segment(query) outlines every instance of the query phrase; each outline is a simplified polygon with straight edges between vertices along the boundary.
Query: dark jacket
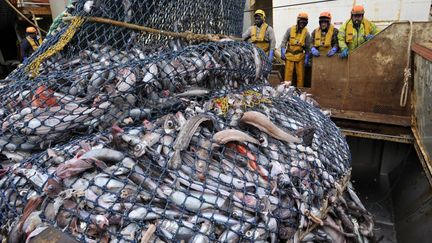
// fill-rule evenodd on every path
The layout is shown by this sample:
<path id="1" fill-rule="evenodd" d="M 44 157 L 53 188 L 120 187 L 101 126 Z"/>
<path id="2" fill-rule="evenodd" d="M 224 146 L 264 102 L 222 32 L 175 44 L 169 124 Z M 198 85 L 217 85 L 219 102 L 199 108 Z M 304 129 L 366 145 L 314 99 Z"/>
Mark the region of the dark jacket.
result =
<path id="1" fill-rule="evenodd" d="M 20 45 L 21 60 L 24 60 L 24 58 L 28 58 L 34 51 L 31 45 L 27 39 L 25 38 L 23 38 Z M 35 35 L 32 39 L 38 44 L 38 37 L 36 36 Z M 27 34 L 26 38 L 28 36 Z"/>

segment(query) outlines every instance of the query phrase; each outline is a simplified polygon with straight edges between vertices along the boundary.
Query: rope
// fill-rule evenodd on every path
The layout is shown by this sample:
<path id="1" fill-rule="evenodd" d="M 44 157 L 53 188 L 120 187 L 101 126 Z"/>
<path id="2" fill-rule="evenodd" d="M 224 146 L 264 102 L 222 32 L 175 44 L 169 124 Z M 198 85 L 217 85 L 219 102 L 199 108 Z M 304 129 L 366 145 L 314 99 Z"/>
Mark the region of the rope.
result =
<path id="1" fill-rule="evenodd" d="M 35 27 L 45 34 L 48 32 L 43 29 L 39 27 L 38 26 L 38 25 L 33 22 L 29 19 L 22 13 L 11 3 L 10 4 L 9 0 L 4 0 L 12 9 L 22 17 L 28 22 Z"/>
<path id="2" fill-rule="evenodd" d="M 301 240 L 309 233 L 313 230 L 318 226 L 320 226 L 324 219 L 327 215 L 331 208 L 329 204 L 329 196 L 327 196 L 323 201 L 322 207 L 321 207 L 320 211 L 321 217 L 319 217 L 315 215 L 311 215 L 311 213 L 308 214 L 309 218 L 311 219 L 312 225 L 308 227 L 305 231 L 301 232 L 297 232 L 300 237 L 298 238 Z M 341 197 L 347 186 L 350 181 L 351 174 L 351 170 L 349 170 L 345 176 L 339 180 L 339 183 L 335 182 L 336 190 L 336 195 L 332 195 L 337 198 Z"/>
<path id="3" fill-rule="evenodd" d="M 68 21 L 72 20 L 76 18 L 83 18 L 87 21 L 112 25 L 131 29 L 160 35 L 187 39 L 188 41 L 192 40 L 203 41 L 211 41 L 216 42 L 223 38 L 230 38 L 234 40 L 243 40 L 240 38 L 222 35 L 212 34 L 198 34 L 190 32 L 175 32 L 160 30 L 144 26 L 123 22 L 105 18 L 97 17 L 86 17 L 70 16 L 62 18 L 64 21 Z"/>
<path id="4" fill-rule="evenodd" d="M 39 36 L 42 40 L 42 36 L 38 23 L 37 23 L 35 14 L 32 12 L 31 11 L 32 17 L 35 21 L 34 23 L 35 23 L 38 33 Z"/>
<path id="5" fill-rule="evenodd" d="M 267 99 L 269 98 L 264 98 L 262 94 L 258 92 L 251 90 L 247 90 L 240 94 L 242 95 L 241 105 L 244 109 L 249 108 L 251 108 L 259 105 L 263 103 L 271 104 L 271 100 Z M 221 112 L 222 115 L 226 115 L 230 108 L 234 107 L 234 104 L 230 104 L 228 100 L 229 100 L 229 96 L 224 96 L 226 97 L 221 97 L 213 99 L 213 103 L 218 107 L 220 108 Z"/>
<path id="6" fill-rule="evenodd" d="M 401 107 L 405 107 L 407 101 L 409 88 L 408 83 L 411 76 L 410 62 L 411 56 L 411 47 L 413 31 L 413 26 L 412 21 L 409 21 L 410 25 L 410 30 L 408 46 L 407 51 L 407 61 L 406 66 L 404 70 L 404 83 L 401 92 L 400 101 L 400 105 Z"/>
<path id="7" fill-rule="evenodd" d="M 52 56 L 63 49 L 65 45 L 69 43 L 69 42 L 75 34 L 78 29 L 84 22 L 84 18 L 74 18 L 68 28 L 62 35 L 58 41 L 53 45 L 48 48 L 45 52 L 39 55 L 28 65 L 26 70 L 29 72 L 32 77 L 34 77 L 38 75 L 39 71 L 39 67 L 42 62 L 46 59 Z"/>

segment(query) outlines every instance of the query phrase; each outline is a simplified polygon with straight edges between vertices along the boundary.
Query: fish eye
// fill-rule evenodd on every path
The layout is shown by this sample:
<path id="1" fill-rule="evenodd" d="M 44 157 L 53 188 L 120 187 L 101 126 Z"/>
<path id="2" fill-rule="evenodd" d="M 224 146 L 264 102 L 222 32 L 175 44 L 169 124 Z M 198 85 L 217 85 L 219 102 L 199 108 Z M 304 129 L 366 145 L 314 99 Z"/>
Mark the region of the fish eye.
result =
<path id="1" fill-rule="evenodd" d="M 145 147 L 141 144 L 137 144 L 134 148 L 134 151 L 138 151 L 136 152 L 143 150 L 144 148 Z"/>
<path id="2" fill-rule="evenodd" d="M 174 124 L 173 121 L 169 120 L 167 122 L 168 127 L 171 128 L 175 125 Z"/>

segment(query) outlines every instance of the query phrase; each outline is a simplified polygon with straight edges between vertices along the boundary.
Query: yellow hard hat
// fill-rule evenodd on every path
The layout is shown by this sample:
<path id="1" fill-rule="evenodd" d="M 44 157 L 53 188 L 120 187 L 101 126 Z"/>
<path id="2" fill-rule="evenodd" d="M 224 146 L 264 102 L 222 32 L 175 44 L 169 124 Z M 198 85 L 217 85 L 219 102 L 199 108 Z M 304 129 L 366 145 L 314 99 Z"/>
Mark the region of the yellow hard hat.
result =
<path id="1" fill-rule="evenodd" d="M 36 33 L 37 32 L 36 28 L 32 27 L 27 27 L 26 29 L 26 33 Z"/>
<path id="2" fill-rule="evenodd" d="M 264 20 L 266 17 L 265 12 L 263 10 L 259 9 L 255 11 L 254 15 L 258 15 L 257 14 L 262 16 Z"/>
<path id="3" fill-rule="evenodd" d="M 357 5 L 353 7 L 351 13 L 352 14 L 363 14 L 365 13 L 364 8 L 364 7 L 360 5 Z"/>

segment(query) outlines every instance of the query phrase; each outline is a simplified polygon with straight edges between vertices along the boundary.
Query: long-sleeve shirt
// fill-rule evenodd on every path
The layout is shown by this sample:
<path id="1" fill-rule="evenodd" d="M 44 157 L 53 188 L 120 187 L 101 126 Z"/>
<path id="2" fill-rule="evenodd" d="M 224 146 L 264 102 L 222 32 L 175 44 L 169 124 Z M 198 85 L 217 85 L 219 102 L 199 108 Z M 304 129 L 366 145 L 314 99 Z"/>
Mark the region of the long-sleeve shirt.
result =
<path id="1" fill-rule="evenodd" d="M 289 28 L 288 28 L 283 37 L 281 45 L 281 48 L 287 48 L 288 46 L 287 44 L 289 43 L 291 30 L 292 27 L 291 27 Z M 306 54 L 308 54 L 310 52 L 311 44 L 311 37 L 308 31 L 306 34 L 305 44 L 304 49 Z"/>
<path id="2" fill-rule="evenodd" d="M 359 28 L 360 29 L 355 29 L 357 28 L 353 27 L 353 35 L 352 42 L 347 43 L 346 40 L 347 24 L 353 21 L 350 19 L 344 23 L 339 30 L 338 37 L 339 46 L 341 50 L 348 48 L 351 50 L 356 48 L 368 40 L 365 38 L 367 34 L 370 34 L 375 35 L 379 33 L 379 30 L 375 24 L 369 21 L 370 24 L 370 33 L 365 33 L 365 26 L 363 22 L 362 23 Z M 363 21 L 367 21 L 369 20 L 364 19 Z"/>
<path id="3" fill-rule="evenodd" d="M 331 46 L 332 48 L 336 47 L 337 48 L 339 47 L 338 38 L 338 31 L 339 33 L 338 29 L 334 28 L 333 33 L 331 40 Z M 311 35 L 311 39 L 313 43 L 312 46 L 315 46 L 315 34 L 316 30 L 317 29 L 313 30 Z"/>
<path id="4" fill-rule="evenodd" d="M 270 50 L 274 50 L 276 45 L 276 43 L 274 31 L 272 27 L 270 26 L 268 26 L 265 33 L 265 37 L 264 39 L 265 41 L 270 43 Z M 243 32 L 242 39 L 246 41 L 250 39 L 251 38 L 252 28 L 254 27 L 258 28 L 257 29 L 256 35 L 259 36 L 261 29 L 260 27 L 256 26 L 250 26 L 244 34 Z"/>

